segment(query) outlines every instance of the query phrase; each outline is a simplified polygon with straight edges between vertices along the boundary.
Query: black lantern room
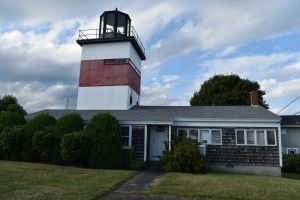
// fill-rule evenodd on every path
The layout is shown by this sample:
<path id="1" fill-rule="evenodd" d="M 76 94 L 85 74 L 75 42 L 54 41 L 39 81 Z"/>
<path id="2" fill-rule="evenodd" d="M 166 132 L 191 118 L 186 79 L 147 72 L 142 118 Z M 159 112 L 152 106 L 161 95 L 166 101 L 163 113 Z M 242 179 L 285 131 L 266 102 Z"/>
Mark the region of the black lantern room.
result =
<path id="1" fill-rule="evenodd" d="M 121 12 L 116 9 L 117 10 L 109 11 L 105 11 L 100 17 L 100 23 L 99 30 L 100 28 L 99 34 L 99 38 L 115 38 L 119 37 L 130 36 L 131 26 L 131 20 L 128 14 Z"/>

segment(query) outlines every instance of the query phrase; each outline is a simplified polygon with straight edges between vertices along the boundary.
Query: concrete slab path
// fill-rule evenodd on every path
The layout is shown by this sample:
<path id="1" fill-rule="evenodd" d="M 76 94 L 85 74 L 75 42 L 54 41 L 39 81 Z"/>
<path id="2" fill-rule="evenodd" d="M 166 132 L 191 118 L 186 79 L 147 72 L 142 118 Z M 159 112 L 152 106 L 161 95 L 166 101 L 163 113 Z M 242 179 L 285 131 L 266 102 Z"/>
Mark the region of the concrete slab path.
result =
<path id="1" fill-rule="evenodd" d="M 153 195 L 148 195 L 138 194 L 136 193 L 140 193 L 148 191 L 151 187 L 156 185 L 157 184 L 158 184 L 165 174 L 164 172 L 156 171 L 143 171 L 128 181 L 124 183 L 121 187 L 114 192 L 100 199 L 107 200 L 125 200 L 123 199 L 130 200 L 184 200 L 187 198 L 172 197 Z"/>

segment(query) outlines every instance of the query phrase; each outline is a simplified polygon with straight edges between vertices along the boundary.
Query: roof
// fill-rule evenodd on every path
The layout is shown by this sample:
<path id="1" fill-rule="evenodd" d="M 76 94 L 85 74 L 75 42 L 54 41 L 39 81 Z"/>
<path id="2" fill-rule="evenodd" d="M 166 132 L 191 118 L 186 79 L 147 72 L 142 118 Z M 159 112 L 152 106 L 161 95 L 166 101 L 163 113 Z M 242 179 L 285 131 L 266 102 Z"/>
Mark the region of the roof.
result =
<path id="1" fill-rule="evenodd" d="M 282 115 L 284 116 L 279 116 L 282 118 L 281 125 L 284 127 L 300 127 L 300 115 Z"/>
<path id="2" fill-rule="evenodd" d="M 48 113 L 56 118 L 58 118 L 64 115 L 71 113 L 76 113 L 80 114 L 85 121 L 89 121 L 94 115 L 101 113 L 109 113 L 116 117 L 119 121 L 152 122 L 166 122 L 179 121 L 184 119 L 197 120 L 205 119 L 208 120 L 217 120 L 221 119 L 226 120 L 253 120 L 262 121 L 266 120 L 279 122 L 281 117 L 264 108 L 259 106 L 138 106 L 128 110 L 44 110 L 27 115 L 25 119 L 31 119 L 37 115 L 43 113 Z"/>

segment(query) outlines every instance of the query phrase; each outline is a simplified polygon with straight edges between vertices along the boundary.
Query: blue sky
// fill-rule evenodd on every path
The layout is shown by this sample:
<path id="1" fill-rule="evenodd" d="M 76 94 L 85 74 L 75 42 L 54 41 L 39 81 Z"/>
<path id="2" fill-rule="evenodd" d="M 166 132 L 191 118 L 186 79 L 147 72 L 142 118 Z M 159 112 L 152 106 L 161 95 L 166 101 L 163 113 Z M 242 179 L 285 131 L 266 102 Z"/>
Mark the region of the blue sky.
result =
<path id="1" fill-rule="evenodd" d="M 28 113 L 47 108 L 65 108 L 66 97 L 70 97 L 71 105 L 74 109 L 76 104 L 81 48 L 75 42 L 78 35 L 78 29 L 97 28 L 99 16 L 103 11 L 117 8 L 131 16 L 134 25 L 146 48 L 147 60 L 143 63 L 142 74 L 142 94 L 141 103 L 145 105 L 189 105 L 189 101 L 194 91 L 198 90 L 203 82 L 215 74 L 237 74 L 244 78 L 259 82 L 262 88 L 266 93 L 265 98 L 270 107 L 271 111 L 276 112 L 300 94 L 300 2 L 296 0 L 266 0 L 240 1 L 236 0 L 222 1 L 206 1 L 188 0 L 182 1 L 170 0 L 161 1 L 153 0 L 127 1 L 123 0 L 113 1 L 89 1 L 89 3 L 77 0 L 70 1 L 46 0 L 42 1 L 32 0 L 21 2 L 14 0 L 0 3 L 0 95 L 11 94 L 16 95 Z M 298 100 L 280 114 L 293 114 L 300 110 L 300 100 Z"/>

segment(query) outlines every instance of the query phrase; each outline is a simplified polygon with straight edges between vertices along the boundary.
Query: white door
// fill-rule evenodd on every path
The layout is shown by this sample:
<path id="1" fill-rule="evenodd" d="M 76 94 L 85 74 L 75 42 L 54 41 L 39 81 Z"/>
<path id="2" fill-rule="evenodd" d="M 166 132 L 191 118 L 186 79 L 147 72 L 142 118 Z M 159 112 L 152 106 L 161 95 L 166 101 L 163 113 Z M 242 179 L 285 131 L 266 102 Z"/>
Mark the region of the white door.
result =
<path id="1" fill-rule="evenodd" d="M 168 133 L 166 131 L 162 132 L 156 132 L 155 127 L 154 129 L 150 134 L 150 160 L 155 160 L 155 161 L 159 160 L 159 157 L 162 156 L 162 152 L 164 151 L 165 147 L 165 146 L 164 142 L 168 140 Z"/>

